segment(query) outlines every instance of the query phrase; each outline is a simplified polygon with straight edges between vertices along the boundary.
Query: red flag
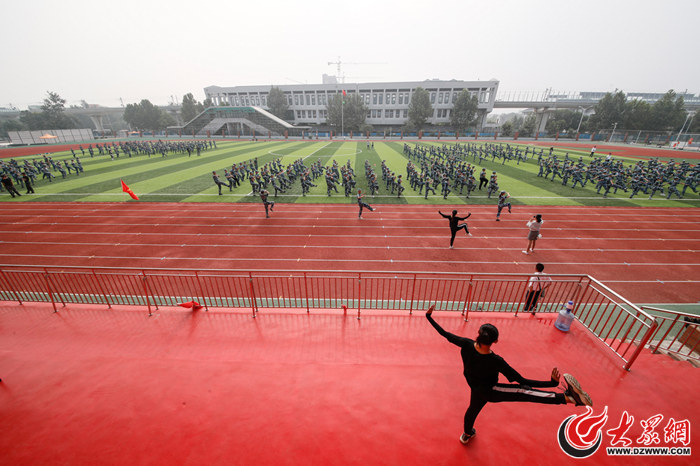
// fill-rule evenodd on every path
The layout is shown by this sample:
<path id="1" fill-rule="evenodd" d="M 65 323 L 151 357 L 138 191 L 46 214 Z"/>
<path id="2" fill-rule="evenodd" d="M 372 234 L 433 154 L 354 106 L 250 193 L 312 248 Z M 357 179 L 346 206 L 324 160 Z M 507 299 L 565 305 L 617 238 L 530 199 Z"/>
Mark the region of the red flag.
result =
<path id="1" fill-rule="evenodd" d="M 178 303 L 178 307 L 179 306 L 186 308 L 190 308 L 194 311 L 201 309 L 203 307 L 196 301 L 189 301 L 191 302 Z"/>
<path id="2" fill-rule="evenodd" d="M 138 196 L 125 184 L 123 180 L 119 180 L 121 181 L 122 189 L 122 191 L 128 193 L 132 199 L 139 200 Z"/>
<path id="3" fill-rule="evenodd" d="M 342 90 L 342 94 L 344 98 L 346 95 L 347 95 L 345 90 Z"/>

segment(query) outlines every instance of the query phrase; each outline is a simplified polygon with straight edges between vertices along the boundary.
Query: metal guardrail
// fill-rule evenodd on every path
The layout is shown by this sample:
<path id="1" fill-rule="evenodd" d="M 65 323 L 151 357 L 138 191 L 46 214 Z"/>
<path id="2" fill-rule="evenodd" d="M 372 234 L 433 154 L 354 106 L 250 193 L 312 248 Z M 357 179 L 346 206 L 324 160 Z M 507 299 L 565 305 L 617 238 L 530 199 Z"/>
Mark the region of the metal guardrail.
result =
<path id="1" fill-rule="evenodd" d="M 697 315 L 685 313 L 652 307 L 642 306 L 642 309 L 653 312 L 658 315 L 654 316 L 660 323 L 650 340 L 649 346 L 654 353 L 663 352 L 672 353 L 684 358 L 700 361 L 700 323 Z"/>
<path id="2" fill-rule="evenodd" d="M 440 310 L 460 312 L 466 320 L 471 312 L 509 312 L 517 315 L 524 307 L 530 274 L 374 272 L 370 271 L 220 270 L 115 268 L 8 266 L 0 265 L 0 300 L 22 302 L 51 302 L 55 311 L 65 303 L 144 306 L 150 314 L 161 306 L 176 306 L 182 302 L 197 301 L 205 308 L 249 308 L 255 318 L 260 308 L 286 308 L 317 309 L 340 308 L 355 310 L 359 319 L 362 309 L 421 311 L 433 304 Z M 557 313 L 569 299 L 575 302 L 574 313 L 579 321 L 625 362 L 624 368 L 628 370 L 657 328 L 657 320 L 589 275 L 549 275 L 552 282 L 538 302 L 537 313 Z"/>

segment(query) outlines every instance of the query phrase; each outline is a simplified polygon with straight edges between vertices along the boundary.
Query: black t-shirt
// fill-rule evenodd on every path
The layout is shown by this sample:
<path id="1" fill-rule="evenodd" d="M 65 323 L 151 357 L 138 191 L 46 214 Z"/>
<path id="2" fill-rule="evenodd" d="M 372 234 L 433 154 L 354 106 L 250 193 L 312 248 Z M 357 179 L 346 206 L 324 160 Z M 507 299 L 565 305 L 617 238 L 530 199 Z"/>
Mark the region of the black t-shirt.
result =
<path id="1" fill-rule="evenodd" d="M 452 343 L 460 347 L 464 370 L 464 375 L 470 387 L 474 390 L 489 390 L 498 383 L 498 379 L 499 373 L 504 375 L 511 382 L 526 383 L 527 379 L 525 379 L 516 371 L 500 356 L 494 353 L 484 354 L 479 353 L 474 347 L 475 341 L 471 339 L 455 335 L 446 331 L 429 316 L 426 316 L 429 321 L 438 332 L 442 336 Z"/>

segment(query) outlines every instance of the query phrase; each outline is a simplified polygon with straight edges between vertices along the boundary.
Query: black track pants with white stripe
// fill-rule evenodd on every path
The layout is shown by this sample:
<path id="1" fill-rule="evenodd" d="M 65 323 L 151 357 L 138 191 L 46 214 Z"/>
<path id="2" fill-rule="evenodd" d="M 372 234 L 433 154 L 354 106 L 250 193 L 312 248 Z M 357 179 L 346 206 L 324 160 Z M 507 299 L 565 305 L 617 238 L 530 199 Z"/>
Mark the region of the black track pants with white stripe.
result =
<path id="1" fill-rule="evenodd" d="M 528 386 L 519 384 L 508 384 L 500 383 L 489 390 L 476 390 L 472 389 L 470 403 L 464 417 L 464 432 L 470 432 L 479 413 L 488 402 L 498 403 L 499 402 L 529 402 L 547 404 L 566 404 L 566 400 L 564 394 L 534 389 Z"/>

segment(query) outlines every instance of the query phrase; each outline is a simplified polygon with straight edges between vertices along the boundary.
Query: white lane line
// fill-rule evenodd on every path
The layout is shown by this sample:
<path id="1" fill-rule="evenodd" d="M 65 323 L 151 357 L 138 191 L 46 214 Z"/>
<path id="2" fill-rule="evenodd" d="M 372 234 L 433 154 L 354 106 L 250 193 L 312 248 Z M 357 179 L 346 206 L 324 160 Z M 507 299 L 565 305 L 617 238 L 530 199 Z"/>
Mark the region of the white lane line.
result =
<path id="1" fill-rule="evenodd" d="M 112 231 L 108 232 L 100 231 L 80 231 L 79 235 L 101 235 L 112 236 L 116 235 L 123 236 L 131 235 L 140 236 L 201 237 L 243 237 L 248 238 L 252 235 L 248 233 L 184 233 L 168 231 L 164 232 L 146 232 Z M 580 236 L 572 237 L 551 237 L 547 238 L 548 242 L 559 241 L 579 241 L 584 240 L 589 242 L 594 241 L 658 241 L 671 242 L 686 241 L 700 242 L 700 238 L 654 238 L 644 237 L 636 238 L 624 237 L 620 238 L 594 237 L 581 238 Z M 445 234 L 420 236 L 410 235 L 363 235 L 362 239 L 384 239 L 389 238 L 402 240 L 419 238 L 428 239 L 443 239 L 450 236 Z M 56 235 L 65 236 L 76 232 L 56 231 L 30 231 L 0 230 L 0 235 L 43 235 Z M 292 237 L 307 238 L 311 237 L 322 238 L 351 238 L 356 239 L 358 235 L 348 234 L 295 234 L 284 234 L 284 237 Z M 516 240 L 523 240 L 523 235 L 511 236 L 498 235 L 484 236 L 475 235 L 466 241 L 471 241 L 483 239 Z M 269 238 L 279 238 L 280 234 L 266 233 L 260 233 L 256 231 L 254 236 Z M 354 227 L 352 226 L 344 226 L 343 231 Z M 592 248 L 594 252 L 602 248 Z M 231 225 L 220 225 L 224 227 L 231 227 Z M 482 246 L 476 249 L 484 250 Z M 4 240 L 0 239 L 0 244 Z"/>
<path id="2" fill-rule="evenodd" d="M 347 227 L 360 226 L 364 228 L 379 227 L 390 229 L 446 229 L 446 224 L 443 219 L 409 218 L 402 216 L 394 218 L 388 217 L 367 217 L 367 222 L 357 223 L 356 216 L 342 215 L 335 217 L 326 216 L 322 219 L 329 222 L 346 221 L 352 224 L 339 224 L 321 225 L 317 224 L 318 218 L 302 217 L 282 217 L 278 215 L 274 218 L 279 221 L 290 220 L 294 223 L 285 223 L 284 228 L 309 228 L 312 224 L 317 228 L 337 228 L 342 229 Z M 130 215 L 119 218 L 126 220 L 147 219 L 148 223 L 140 222 L 128 223 L 124 222 L 116 223 L 88 222 L 71 221 L 57 222 L 59 218 L 75 220 L 76 216 L 34 215 L 26 218 L 26 220 L 0 221 L 0 225 L 26 225 L 106 226 L 141 226 L 146 227 L 153 226 L 156 221 L 168 226 L 167 220 L 174 221 L 173 225 L 181 226 L 182 216 L 155 217 L 151 215 Z M 690 228 L 641 228 L 620 222 L 608 222 L 620 227 L 593 228 L 560 226 L 560 222 L 548 222 L 545 228 L 550 231 L 566 230 L 587 231 L 626 231 L 649 232 L 694 232 L 700 230 L 693 227 L 700 222 L 686 222 Z M 210 227 L 260 227 L 261 223 L 224 223 L 227 219 L 242 220 L 253 220 L 262 221 L 262 216 L 257 214 L 244 217 L 239 215 L 233 216 L 189 217 L 190 222 L 185 226 Z M 492 218 L 468 220 L 469 225 L 477 225 L 481 228 L 501 231 L 506 230 L 516 230 L 521 231 L 526 229 L 522 219 L 501 221 L 497 225 Z M 192 223 L 193 221 L 206 222 L 211 219 L 223 222 L 217 224 L 207 223 Z M 411 225 L 411 221 L 420 222 L 429 226 Z M 386 222 L 400 223 L 396 226 L 386 226 Z M 115 215 L 99 216 L 114 220 Z M 506 225 L 510 223 L 518 223 L 516 227 Z M 87 220 L 94 216 L 85 216 Z M 595 222 L 601 224 L 607 222 Z"/>
<path id="3" fill-rule="evenodd" d="M 106 212 L 98 214 L 88 212 L 84 215 L 70 214 L 71 213 L 62 214 L 54 212 L 43 214 L 29 211 L 25 216 L 13 214 L 17 219 L 2 221 L 0 224 L 9 224 L 16 223 L 20 218 L 23 222 L 41 219 L 101 219 L 105 218 L 112 219 L 116 216 L 131 219 L 153 219 L 154 215 L 148 211 L 126 212 Z M 209 215 L 205 212 L 198 211 L 191 214 L 190 218 L 198 220 L 213 219 L 219 220 L 249 218 L 260 218 L 258 214 L 260 210 L 259 205 L 255 203 L 253 208 L 240 211 L 224 209 L 220 212 L 213 212 Z M 292 219 L 296 221 L 315 220 L 309 217 L 290 217 L 289 214 L 306 213 L 333 215 L 338 217 L 325 217 L 332 220 L 341 219 L 351 219 L 348 211 L 352 209 L 354 214 L 357 205 L 349 204 L 342 210 L 320 210 L 316 212 L 304 211 L 291 211 L 283 204 L 284 209 L 278 219 Z M 404 213 L 393 212 L 384 209 L 381 221 L 419 222 L 444 223 L 443 219 L 433 216 L 428 217 L 424 215 L 408 216 Z M 581 221 L 580 215 L 567 219 L 554 219 L 548 218 L 547 228 L 559 226 L 568 222 L 575 222 L 578 226 Z M 695 219 L 679 218 L 678 215 L 668 215 L 675 224 L 688 225 L 695 225 L 700 224 L 700 215 Z M 621 225 L 627 227 L 631 226 L 631 222 L 614 219 L 596 220 L 597 225 Z M 491 209 L 483 215 L 489 218 L 474 218 L 474 210 L 469 223 L 485 222 L 490 223 L 494 221 Z M 503 229 L 503 225 L 514 222 L 521 223 L 528 220 L 520 216 L 503 218 L 498 226 Z M 159 216 L 156 218 L 170 219 L 178 217 L 171 215 Z M 655 215 L 654 220 L 658 221 L 661 216 Z M 377 218 L 367 217 L 371 220 L 378 220 Z M 388 216 L 396 213 L 396 217 Z M 241 217 L 242 213 L 247 217 Z M 571 228 L 580 229 L 576 226 Z"/>
<path id="4" fill-rule="evenodd" d="M 54 241 L 14 241 L 0 240 L 0 244 L 7 245 L 18 245 L 25 246 L 42 245 L 95 247 L 112 246 L 137 247 L 189 247 L 218 248 L 223 247 L 246 248 L 261 248 L 259 247 L 286 249 L 304 248 L 335 249 L 356 249 L 357 245 L 344 246 L 340 245 L 313 245 L 309 244 L 299 245 L 259 243 L 255 244 L 225 243 L 220 244 L 210 243 L 205 244 L 191 243 L 134 243 L 122 242 L 118 243 L 108 242 L 62 242 Z M 615 253 L 619 252 L 634 253 L 651 253 L 655 252 L 662 253 L 700 253 L 700 250 L 691 250 L 686 248 L 678 249 L 616 249 L 588 248 L 576 249 L 547 247 L 539 249 L 538 252 L 604 252 Z M 390 248 L 396 250 L 440 250 L 440 246 L 420 246 L 382 245 L 372 246 L 365 243 L 361 247 L 365 249 L 375 249 L 382 250 Z M 483 247 L 457 247 L 456 250 L 470 250 L 483 251 Z M 498 248 L 503 251 L 522 251 L 521 246 L 511 248 Z M 445 237 L 431 237 L 430 238 L 444 241 Z M 238 235 L 244 238 L 249 238 L 249 235 Z M 384 237 L 375 237 L 380 239 Z"/>
<path id="5" fill-rule="evenodd" d="M 142 261 L 156 260 L 161 261 L 211 261 L 222 262 L 229 261 L 233 262 L 248 261 L 260 262 L 262 258 L 246 258 L 234 257 L 230 258 L 214 257 L 209 258 L 203 257 L 159 257 L 130 256 L 122 255 L 118 256 L 80 255 L 51 255 L 29 254 L 0 254 L 0 257 L 59 258 L 84 259 L 117 259 L 121 260 L 130 259 Z M 682 267 L 695 266 L 700 267 L 700 263 L 635 263 L 607 262 L 556 262 L 548 261 L 547 265 L 592 266 L 631 266 L 646 267 L 650 266 L 659 267 Z M 433 260 L 352 259 L 333 259 L 333 263 L 403 263 L 407 264 L 428 263 L 434 264 Z M 314 262 L 329 263 L 327 258 L 314 259 L 310 258 L 303 259 L 297 258 L 263 258 L 264 262 Z M 472 264 L 487 265 L 491 264 L 500 265 L 513 265 L 513 261 L 468 261 L 450 260 L 450 264 Z"/>

